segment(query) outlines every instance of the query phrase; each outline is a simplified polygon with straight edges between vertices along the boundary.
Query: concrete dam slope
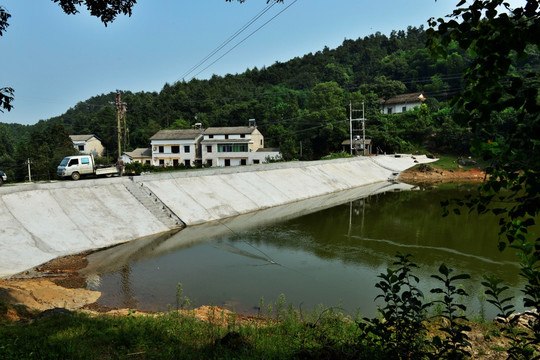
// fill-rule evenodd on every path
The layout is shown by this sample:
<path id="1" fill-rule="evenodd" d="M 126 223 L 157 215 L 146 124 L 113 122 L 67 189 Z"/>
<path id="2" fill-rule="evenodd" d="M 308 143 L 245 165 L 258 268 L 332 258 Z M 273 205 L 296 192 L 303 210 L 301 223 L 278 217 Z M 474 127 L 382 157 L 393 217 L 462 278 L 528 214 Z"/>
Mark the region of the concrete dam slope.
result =
<path id="1" fill-rule="evenodd" d="M 0 187 L 0 277 L 8 277 L 59 257 L 84 251 L 98 249 L 167 232 L 183 227 L 219 220 L 384 181 L 395 178 L 398 173 L 417 164 L 435 161 L 424 156 L 391 155 L 372 157 L 361 157 L 323 161 L 279 163 L 242 167 L 215 168 L 196 171 L 173 172 L 132 177 L 59 182 L 40 184 L 25 184 Z"/>

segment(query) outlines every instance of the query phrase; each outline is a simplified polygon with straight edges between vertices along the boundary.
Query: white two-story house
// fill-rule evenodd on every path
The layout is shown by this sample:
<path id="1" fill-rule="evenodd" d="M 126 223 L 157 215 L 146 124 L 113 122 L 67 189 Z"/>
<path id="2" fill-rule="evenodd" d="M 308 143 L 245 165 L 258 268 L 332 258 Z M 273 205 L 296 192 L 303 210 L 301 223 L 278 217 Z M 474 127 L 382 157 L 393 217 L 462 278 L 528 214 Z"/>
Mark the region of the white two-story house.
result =
<path id="1" fill-rule="evenodd" d="M 202 163 L 207 166 L 229 166 L 257 164 L 266 162 L 269 158 L 280 159 L 281 155 L 278 149 L 268 149 L 264 148 L 264 137 L 255 126 L 246 126 L 242 127 L 213 127 L 207 128 L 204 132 L 201 147 Z"/>
<path id="2" fill-rule="evenodd" d="M 151 163 L 155 166 L 178 166 L 182 164 L 189 167 L 194 166 L 196 161 L 200 161 L 201 157 L 199 145 L 202 139 L 203 129 L 182 129 L 180 130 L 160 130 L 150 138 L 151 143 L 152 157 Z"/>
<path id="3" fill-rule="evenodd" d="M 379 100 L 380 105 L 380 109 L 382 114 L 391 114 L 402 113 L 407 111 L 412 110 L 416 107 L 420 107 L 426 99 L 425 95 L 421 92 L 416 93 L 402 94 L 385 100 L 383 99 Z"/>

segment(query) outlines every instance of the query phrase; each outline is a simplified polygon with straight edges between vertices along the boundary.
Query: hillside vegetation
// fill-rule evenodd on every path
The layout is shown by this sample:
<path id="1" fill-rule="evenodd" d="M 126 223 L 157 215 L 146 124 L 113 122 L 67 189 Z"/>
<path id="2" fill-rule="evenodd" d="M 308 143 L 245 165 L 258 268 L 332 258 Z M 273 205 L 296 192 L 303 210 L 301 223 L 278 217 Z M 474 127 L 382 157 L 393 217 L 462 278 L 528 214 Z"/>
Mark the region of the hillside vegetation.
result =
<path id="1" fill-rule="evenodd" d="M 128 110 L 126 118 L 128 131 L 125 146 L 127 150 L 149 146 L 149 138 L 160 129 L 189 128 L 198 121 L 204 126 L 246 126 L 249 118 L 254 118 L 265 139 L 266 147 L 280 147 L 285 159 L 314 160 L 342 150 L 341 142 L 349 137 L 349 103 L 357 111 L 365 105 L 366 137 L 372 139 L 374 148 L 387 153 L 421 151 L 443 152 L 467 156 L 471 134 L 453 122 L 447 102 L 453 95 L 460 93 L 462 86 L 462 70 L 471 61 L 470 56 L 453 43 L 449 48 L 449 56 L 444 59 L 432 58 L 426 46 L 427 36 L 423 28 L 410 27 L 405 31 L 393 31 L 389 36 L 379 33 L 354 40 L 346 39 L 336 50 L 328 48 L 261 69 L 248 69 L 242 74 L 218 76 L 205 80 L 180 81 L 173 84 L 165 84 L 160 92 L 124 92 L 121 100 L 127 103 Z M 27 176 L 26 163 L 29 158 L 33 165 L 33 178 L 44 180 L 54 178 L 55 167 L 62 157 L 73 152 L 67 134 L 95 134 L 102 139 L 111 159 L 115 158 L 117 133 L 115 108 L 111 104 L 117 95 L 112 92 L 95 96 L 79 103 L 61 115 L 30 126 L 15 124 L 0 124 L 0 167 L 7 172 L 10 179 L 21 181 Z M 387 98 L 399 94 L 424 90 L 427 97 L 425 106 L 403 114 L 381 115 L 379 108 L 379 98 Z M 534 66 L 539 64 L 537 53 L 523 64 L 516 61 L 516 67 Z M 511 111 L 499 115 L 500 126 L 504 127 L 505 118 L 511 117 Z M 353 118 L 362 118 L 362 112 L 354 111 Z M 354 123 L 355 129 L 360 127 L 359 121 Z"/>
<path id="2" fill-rule="evenodd" d="M 280 147 L 286 160 L 294 159 L 313 160 L 341 150 L 341 142 L 349 137 L 349 102 L 356 111 L 366 102 L 366 136 L 373 139 L 374 145 L 386 152 L 408 151 L 423 145 L 427 135 L 437 134 L 435 148 L 451 147 L 455 152 L 466 153 L 466 140 L 462 139 L 462 132 L 450 119 L 448 110 L 441 110 L 441 104 L 461 89 L 461 71 L 469 58 L 457 48 L 447 60 L 435 60 L 430 56 L 426 47 L 426 34 L 423 28 L 410 27 L 405 31 L 394 31 L 389 36 L 378 33 L 355 40 L 346 40 L 336 50 L 328 48 L 261 69 L 247 69 L 243 74 L 215 76 L 207 80 L 180 81 L 173 84 L 165 84 L 160 92 L 137 92 L 124 91 L 122 100 L 128 104 L 127 125 L 129 132 L 126 142 L 126 149 L 149 146 L 149 138 L 160 129 L 175 128 L 190 128 L 196 121 L 205 126 L 232 126 L 247 125 L 248 119 L 255 118 L 259 129 L 264 134 L 267 147 Z M 12 179 L 23 180 L 26 175 L 25 163 L 29 158 L 36 168 L 32 177 L 45 180 L 54 177 L 54 168 L 61 158 L 72 151 L 65 137 L 69 134 L 97 134 L 110 151 L 111 158 L 116 157 L 116 110 L 110 103 L 117 95 L 112 92 L 95 96 L 80 102 L 61 115 L 30 126 L 15 124 L 0 124 L 0 168 L 5 169 Z M 424 91 L 428 97 L 427 107 L 404 115 L 381 116 L 377 99 L 414 91 Z M 354 117 L 361 117 L 361 113 L 355 112 Z"/>

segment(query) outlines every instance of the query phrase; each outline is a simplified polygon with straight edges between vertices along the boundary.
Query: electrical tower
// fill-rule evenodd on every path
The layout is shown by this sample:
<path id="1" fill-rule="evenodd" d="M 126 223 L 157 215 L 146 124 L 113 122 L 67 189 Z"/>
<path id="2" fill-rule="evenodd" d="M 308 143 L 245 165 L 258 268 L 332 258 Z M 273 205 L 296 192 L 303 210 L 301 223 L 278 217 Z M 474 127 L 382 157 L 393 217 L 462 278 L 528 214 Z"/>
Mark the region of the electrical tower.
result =
<path id="1" fill-rule="evenodd" d="M 356 150 L 354 143 L 356 141 L 361 140 L 361 145 L 362 155 L 366 155 L 365 126 L 365 111 L 364 102 L 362 102 L 362 109 L 353 109 L 352 106 L 352 100 L 350 103 L 349 116 L 350 114 L 350 152 L 352 156 L 354 150 Z M 352 122 L 361 121 L 361 129 L 355 128 L 354 127 Z M 353 114 L 362 111 L 362 118 L 353 118 Z M 361 131 L 361 137 L 359 136 Z M 356 132 L 357 134 L 353 134 Z"/>

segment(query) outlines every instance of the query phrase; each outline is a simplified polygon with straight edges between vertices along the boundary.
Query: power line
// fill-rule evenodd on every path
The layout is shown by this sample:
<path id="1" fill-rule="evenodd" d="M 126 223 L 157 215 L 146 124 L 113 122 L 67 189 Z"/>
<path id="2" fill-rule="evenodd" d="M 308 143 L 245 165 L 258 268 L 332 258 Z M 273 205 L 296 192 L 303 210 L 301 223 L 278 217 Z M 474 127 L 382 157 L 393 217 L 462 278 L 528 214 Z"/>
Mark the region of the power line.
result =
<path id="1" fill-rule="evenodd" d="M 193 78 L 201 73 L 210 67 L 229 53 L 246 40 L 277 17 L 289 8 L 299 0 L 295 0 L 291 3 L 287 7 L 271 18 L 266 22 L 239 42 L 234 46 L 209 65 L 202 70 L 195 74 L 192 78 Z"/>
<path id="2" fill-rule="evenodd" d="M 262 99 L 266 97 L 272 97 L 282 95 L 287 95 L 296 96 L 303 93 L 308 93 L 313 90 L 300 90 L 290 89 L 290 91 L 275 92 L 256 94 L 251 94 L 248 96 L 211 98 L 198 98 L 191 97 L 188 99 L 183 99 L 181 103 L 194 103 L 207 102 L 209 101 L 214 103 L 226 101 L 236 101 L 244 99 L 248 99 L 252 100 L 257 99 Z M 454 87 L 453 88 L 445 89 L 429 93 L 429 97 L 450 96 L 455 95 L 464 89 Z M 459 73 L 452 73 L 440 76 L 441 81 L 448 80 L 463 79 L 462 75 Z M 422 77 L 424 78 L 409 79 L 398 80 L 405 84 L 414 82 L 419 83 L 431 81 L 431 77 Z M 110 106 L 103 104 L 93 104 L 85 101 L 76 103 L 75 107 L 82 105 L 87 107 L 100 108 Z M 369 85 L 369 83 L 360 84 L 360 85 L 340 87 L 343 90 L 351 92 L 358 89 L 363 86 Z M 160 101 L 160 104 L 178 104 L 180 100 L 166 102 Z M 525 66 L 515 67 L 519 74 L 525 71 Z M 535 66 L 530 69 L 533 70 L 539 69 L 540 67 Z M 137 96 L 133 94 L 129 96 Z"/>
<path id="3" fill-rule="evenodd" d="M 271 4 L 268 5 L 250 20 L 232 35 L 220 45 L 216 48 L 209 54 L 206 56 L 182 75 L 177 81 L 184 78 L 201 66 L 208 60 L 227 45 L 244 31 L 275 5 L 278 2 L 274 0 Z"/>

